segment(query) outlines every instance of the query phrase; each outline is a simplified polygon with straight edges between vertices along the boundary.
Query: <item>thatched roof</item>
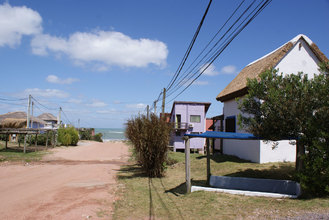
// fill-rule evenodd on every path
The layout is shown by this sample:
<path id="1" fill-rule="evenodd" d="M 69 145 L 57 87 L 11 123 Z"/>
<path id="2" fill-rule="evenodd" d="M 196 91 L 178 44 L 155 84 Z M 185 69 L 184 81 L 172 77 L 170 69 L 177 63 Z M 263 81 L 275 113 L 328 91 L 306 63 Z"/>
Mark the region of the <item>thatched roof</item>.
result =
<path id="1" fill-rule="evenodd" d="M 0 127 L 3 128 L 25 128 L 27 123 L 26 120 L 27 119 L 20 119 L 10 118 L 6 118 L 1 122 Z"/>
<path id="2" fill-rule="evenodd" d="M 27 114 L 24 112 L 18 111 L 20 112 L 11 112 L 1 115 L 0 116 L 0 127 L 5 128 L 21 128 L 26 127 L 27 121 Z M 46 122 L 45 121 L 35 117 L 31 117 L 31 119 L 34 123 L 35 122 L 42 124 L 46 124 Z"/>
<path id="3" fill-rule="evenodd" d="M 38 118 L 41 119 L 45 121 L 57 121 L 57 119 L 53 114 L 49 113 L 44 113 L 40 115 L 36 118 Z"/>
<path id="4" fill-rule="evenodd" d="M 287 43 L 276 50 L 253 62 L 246 66 L 218 95 L 216 98 L 219 101 L 223 102 L 247 94 L 247 78 L 253 79 L 255 78 L 259 80 L 259 75 L 266 70 L 275 67 L 281 60 L 295 45 L 299 39 L 303 40 L 308 44 L 312 51 L 320 61 L 325 63 L 329 62 L 328 58 L 320 51 L 316 44 L 313 43 L 309 38 L 304 35 L 299 35 Z"/>

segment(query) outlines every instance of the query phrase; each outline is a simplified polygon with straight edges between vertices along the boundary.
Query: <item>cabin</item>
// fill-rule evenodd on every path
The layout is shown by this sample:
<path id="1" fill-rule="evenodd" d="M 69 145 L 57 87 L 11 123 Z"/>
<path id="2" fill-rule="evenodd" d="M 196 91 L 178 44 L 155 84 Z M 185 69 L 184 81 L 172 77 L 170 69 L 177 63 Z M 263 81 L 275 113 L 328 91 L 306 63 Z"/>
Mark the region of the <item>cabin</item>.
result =
<path id="1" fill-rule="evenodd" d="M 57 119 L 53 114 L 49 113 L 44 113 L 40 115 L 36 118 L 38 118 L 46 122 L 45 126 L 43 127 L 48 128 L 53 128 L 57 127 L 57 123 L 58 121 Z"/>
<path id="2" fill-rule="evenodd" d="M 225 132 L 232 132 L 247 133 L 237 125 L 237 118 L 240 112 L 236 98 L 242 98 L 248 93 L 247 82 L 248 78 L 255 78 L 259 79 L 259 75 L 266 70 L 273 68 L 285 74 L 296 74 L 299 72 L 307 73 L 309 77 L 314 77 L 314 74 L 319 74 L 318 65 L 321 62 L 328 62 L 328 58 L 322 53 L 315 43 L 312 42 L 307 36 L 300 34 L 277 49 L 254 61 L 247 65 L 218 95 L 216 99 L 224 104 L 223 111 L 223 128 Z M 289 143 L 289 141 L 279 141 L 277 147 L 273 149 L 273 145 L 260 140 L 232 140 L 224 139 L 221 150 L 225 154 L 237 156 L 244 159 L 259 163 L 289 161 L 294 162 L 296 158 L 296 146 Z"/>
<path id="3" fill-rule="evenodd" d="M 26 128 L 27 126 L 27 116 L 26 112 L 18 111 L 16 112 L 11 112 L 4 114 L 0 115 L 0 126 L 3 128 Z M 46 123 L 45 121 L 41 119 L 36 117 L 30 116 L 30 123 L 29 127 L 32 128 L 45 128 L 43 127 L 47 124 Z"/>
<path id="4" fill-rule="evenodd" d="M 178 150 L 184 150 L 185 146 L 183 138 L 184 134 L 198 134 L 202 133 L 206 131 L 206 114 L 211 104 L 212 103 L 206 102 L 198 102 L 178 101 L 174 101 L 170 115 L 170 121 L 174 127 L 174 131 L 171 137 L 170 145 L 173 146 L 173 150 L 176 152 Z M 205 140 L 202 138 L 193 138 L 190 142 L 190 148 L 194 150 L 198 150 L 203 151 L 205 144 Z"/>

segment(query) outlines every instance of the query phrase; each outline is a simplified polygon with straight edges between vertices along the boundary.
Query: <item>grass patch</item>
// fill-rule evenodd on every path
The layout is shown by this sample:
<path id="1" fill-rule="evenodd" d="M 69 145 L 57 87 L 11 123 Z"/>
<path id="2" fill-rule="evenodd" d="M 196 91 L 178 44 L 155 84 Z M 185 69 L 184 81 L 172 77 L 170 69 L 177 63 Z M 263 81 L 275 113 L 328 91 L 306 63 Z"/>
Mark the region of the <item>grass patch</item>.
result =
<path id="1" fill-rule="evenodd" d="M 19 161 L 28 162 L 37 161 L 41 160 L 44 155 L 48 153 L 47 151 L 41 150 L 40 151 L 41 147 L 35 151 L 34 147 L 33 149 L 29 147 L 27 151 L 24 155 L 23 151 L 23 147 L 18 148 L 15 144 L 11 143 L 10 142 L 7 149 L 5 149 L 5 145 L 3 141 L 0 141 L 0 162 L 9 161 L 15 161 L 15 162 Z"/>
<path id="2" fill-rule="evenodd" d="M 270 219 L 299 216 L 309 212 L 320 213 L 324 213 L 329 211 L 329 198 L 299 199 L 276 199 L 272 198 L 240 196 L 221 193 L 205 192 L 195 192 L 188 195 L 185 194 L 185 172 L 184 153 L 178 153 L 170 152 L 169 157 L 178 162 L 167 168 L 165 177 L 161 178 L 149 178 L 145 176 L 137 165 L 130 165 L 123 167 L 118 174 L 118 178 L 119 184 L 126 186 L 117 192 L 122 199 L 115 202 L 115 206 L 114 219 L 249 219 Z M 294 179 L 294 163 L 279 163 L 257 164 L 229 156 L 218 156 L 212 157 L 211 166 L 212 174 L 217 175 L 238 176 L 262 178 L 283 179 Z M 192 185 L 205 185 L 206 181 L 206 157 L 198 154 L 191 154 L 191 169 Z"/>

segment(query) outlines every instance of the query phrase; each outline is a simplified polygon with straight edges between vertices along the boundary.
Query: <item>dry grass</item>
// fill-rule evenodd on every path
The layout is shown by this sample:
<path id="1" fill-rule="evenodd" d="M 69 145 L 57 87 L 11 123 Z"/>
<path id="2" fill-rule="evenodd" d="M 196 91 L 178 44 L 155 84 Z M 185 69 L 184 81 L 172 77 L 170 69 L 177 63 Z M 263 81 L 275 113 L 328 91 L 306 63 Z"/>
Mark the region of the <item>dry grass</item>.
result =
<path id="1" fill-rule="evenodd" d="M 122 199 L 115 202 L 115 208 L 114 219 L 275 219 L 303 215 L 310 212 L 322 213 L 329 212 L 329 198 L 300 199 L 296 200 L 288 199 L 275 199 L 271 198 L 239 196 L 221 193 L 205 192 L 194 192 L 188 195 L 185 194 L 185 178 L 184 153 L 170 153 L 171 158 L 175 159 L 179 162 L 167 168 L 165 178 L 149 178 L 143 175 L 139 167 L 135 165 L 130 165 L 122 168 L 118 176 L 119 184 L 126 186 L 117 192 Z M 291 163 L 280 163 L 258 164 L 253 163 L 228 156 L 216 156 L 211 160 L 212 174 L 219 175 L 239 176 L 265 178 L 288 179 L 294 179 L 294 165 Z M 206 158 L 198 154 L 191 154 L 191 163 L 192 185 L 205 185 L 206 179 Z"/>

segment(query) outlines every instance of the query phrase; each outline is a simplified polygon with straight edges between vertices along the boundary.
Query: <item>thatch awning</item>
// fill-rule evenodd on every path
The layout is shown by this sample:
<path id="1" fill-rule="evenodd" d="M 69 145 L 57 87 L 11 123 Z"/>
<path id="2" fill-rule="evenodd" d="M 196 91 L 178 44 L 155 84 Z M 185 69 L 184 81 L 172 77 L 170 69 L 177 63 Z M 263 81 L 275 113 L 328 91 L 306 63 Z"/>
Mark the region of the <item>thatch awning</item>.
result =
<path id="1" fill-rule="evenodd" d="M 7 118 L 3 120 L 0 125 L 1 128 L 25 128 L 27 123 L 27 121 L 28 120 L 24 119 Z"/>

